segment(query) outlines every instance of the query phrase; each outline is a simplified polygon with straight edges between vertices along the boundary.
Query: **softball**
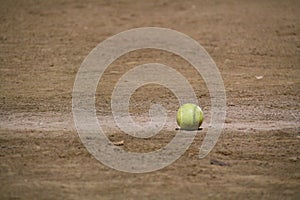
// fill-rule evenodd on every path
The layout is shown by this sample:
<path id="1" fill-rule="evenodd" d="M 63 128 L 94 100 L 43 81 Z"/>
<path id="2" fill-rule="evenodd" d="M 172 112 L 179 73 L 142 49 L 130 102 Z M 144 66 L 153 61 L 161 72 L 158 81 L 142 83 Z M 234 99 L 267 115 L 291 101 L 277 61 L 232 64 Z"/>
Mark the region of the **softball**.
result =
<path id="1" fill-rule="evenodd" d="M 201 125 L 203 121 L 203 113 L 200 107 L 194 104 L 188 103 L 183 105 L 178 109 L 177 116 L 176 118 L 178 126 L 183 130 L 198 130 L 198 129 Z"/>

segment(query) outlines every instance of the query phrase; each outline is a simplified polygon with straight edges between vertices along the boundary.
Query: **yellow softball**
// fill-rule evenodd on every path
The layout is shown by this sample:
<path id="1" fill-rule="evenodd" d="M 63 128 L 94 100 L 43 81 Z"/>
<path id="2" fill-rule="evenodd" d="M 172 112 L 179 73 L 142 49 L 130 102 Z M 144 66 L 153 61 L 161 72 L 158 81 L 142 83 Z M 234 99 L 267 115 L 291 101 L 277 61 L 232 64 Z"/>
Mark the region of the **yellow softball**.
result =
<path id="1" fill-rule="evenodd" d="M 177 118 L 176 116 L 178 126 L 183 130 L 198 130 L 198 129 L 201 125 L 203 121 L 203 113 L 200 107 L 194 104 L 188 103 L 183 105 L 179 108 L 179 109 L 177 113 Z"/>

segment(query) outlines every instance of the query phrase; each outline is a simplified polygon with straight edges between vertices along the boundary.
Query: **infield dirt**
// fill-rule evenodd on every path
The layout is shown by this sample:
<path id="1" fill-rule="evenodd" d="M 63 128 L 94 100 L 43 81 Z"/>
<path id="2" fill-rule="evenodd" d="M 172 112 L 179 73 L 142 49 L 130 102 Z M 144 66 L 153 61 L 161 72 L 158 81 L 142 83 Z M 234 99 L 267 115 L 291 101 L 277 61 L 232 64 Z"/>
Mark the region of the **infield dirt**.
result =
<path id="1" fill-rule="evenodd" d="M 0 190 L 0 199 L 300 199 L 300 63 L 300 5 L 299 1 L 232 1 L 192 1 L 132 1 L 78 1 L 57 0 L 49 1 L 18 0 L 7 1 L 1 0 L 0 5 Z M 195 76 L 195 71 L 185 60 L 171 53 L 150 49 L 137 51 L 126 54 L 113 63 L 105 72 L 98 86 L 96 101 L 97 113 L 100 119 L 111 116 L 110 101 L 114 85 L 125 72 L 140 64 L 151 62 L 163 63 L 174 68 L 184 75 L 192 84 L 204 113 L 205 119 L 202 130 L 197 135 L 193 143 L 183 156 L 171 165 L 161 170 L 144 174 L 132 174 L 120 172 L 103 165 L 91 156 L 81 142 L 74 127 L 72 115 L 72 90 L 76 75 L 82 61 L 95 46 L 108 37 L 128 29 L 151 26 L 170 28 L 185 33 L 197 41 L 206 49 L 218 66 L 225 84 L 227 99 L 227 112 L 225 128 L 212 152 L 204 159 L 198 159 L 199 149 L 210 122 L 210 97 L 204 81 L 199 76 Z M 169 116 L 175 121 L 179 104 L 175 96 L 167 89 L 157 85 L 147 85 L 138 89 L 131 98 L 130 112 L 137 119 L 147 120 L 146 115 L 152 103 L 161 103 L 168 111 Z M 125 141 L 122 148 L 136 152 L 148 152 L 163 147 L 171 140 L 175 133 L 172 120 L 158 135 L 150 139 L 138 139 L 131 137 L 101 121 L 107 126 L 108 136 L 113 142 Z"/>

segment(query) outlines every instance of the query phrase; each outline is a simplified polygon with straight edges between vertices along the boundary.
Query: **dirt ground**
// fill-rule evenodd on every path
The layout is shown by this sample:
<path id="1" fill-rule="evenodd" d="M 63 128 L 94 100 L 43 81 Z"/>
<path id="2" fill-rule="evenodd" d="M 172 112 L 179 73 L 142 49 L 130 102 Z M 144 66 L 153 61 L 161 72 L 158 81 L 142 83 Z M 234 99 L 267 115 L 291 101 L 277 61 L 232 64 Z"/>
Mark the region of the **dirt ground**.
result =
<path id="1" fill-rule="evenodd" d="M 154 1 L 141 1 L 127 0 L 111 1 L 55 0 L 51 1 L 25 0 L 0 1 L 0 189 L 0 199 L 300 199 L 300 22 L 300 2 L 296 0 L 292 1 L 260 1 L 256 0 L 248 1 L 195 0 L 187 1 L 172 0 Z M 105 72 L 98 86 L 96 105 L 98 116 L 111 116 L 111 111 L 109 105 L 112 91 L 116 82 L 121 75 L 138 64 L 150 62 L 157 62 L 166 64 L 181 72 L 191 82 L 206 116 L 203 127 L 186 153 L 174 163 L 163 169 L 151 173 L 135 174 L 120 172 L 103 165 L 90 155 L 79 139 L 72 117 L 72 90 L 76 75 L 82 61 L 95 46 L 108 37 L 128 29 L 151 26 L 170 28 L 185 33 L 200 43 L 209 53 L 216 63 L 223 77 L 227 98 L 227 114 L 225 128 L 212 152 L 204 159 L 198 159 L 199 149 L 210 122 L 210 99 L 208 91 L 203 81 L 186 61 L 176 55 L 156 50 L 144 50 L 128 53 L 113 63 Z M 147 112 L 151 103 L 156 102 L 162 103 L 174 118 L 179 105 L 177 99 L 168 89 L 155 85 L 148 85 L 138 89 L 131 99 L 130 113 L 137 119 Z M 174 127 L 166 127 L 158 135 L 151 139 L 134 139 L 120 131 L 108 128 L 108 137 L 113 141 L 125 140 L 122 148 L 130 151 L 141 152 L 153 151 L 167 144 L 175 134 Z"/>

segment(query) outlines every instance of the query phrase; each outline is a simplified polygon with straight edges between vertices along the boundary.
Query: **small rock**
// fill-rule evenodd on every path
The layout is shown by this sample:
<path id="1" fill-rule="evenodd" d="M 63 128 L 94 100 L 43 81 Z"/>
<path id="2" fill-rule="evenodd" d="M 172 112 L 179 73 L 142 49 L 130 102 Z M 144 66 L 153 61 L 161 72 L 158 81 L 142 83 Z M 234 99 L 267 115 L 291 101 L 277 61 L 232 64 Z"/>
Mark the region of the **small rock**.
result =
<path id="1" fill-rule="evenodd" d="M 290 156 L 289 161 L 294 162 L 296 162 L 298 159 L 296 156 L 295 157 L 291 157 Z"/>
<path id="2" fill-rule="evenodd" d="M 121 146 L 124 145 L 124 141 L 123 140 L 121 141 L 113 142 L 113 144 L 117 146 Z"/>
<path id="3" fill-rule="evenodd" d="M 229 164 L 222 161 L 217 160 L 215 159 L 211 159 L 210 164 L 212 165 L 225 166 L 229 166 Z"/>

